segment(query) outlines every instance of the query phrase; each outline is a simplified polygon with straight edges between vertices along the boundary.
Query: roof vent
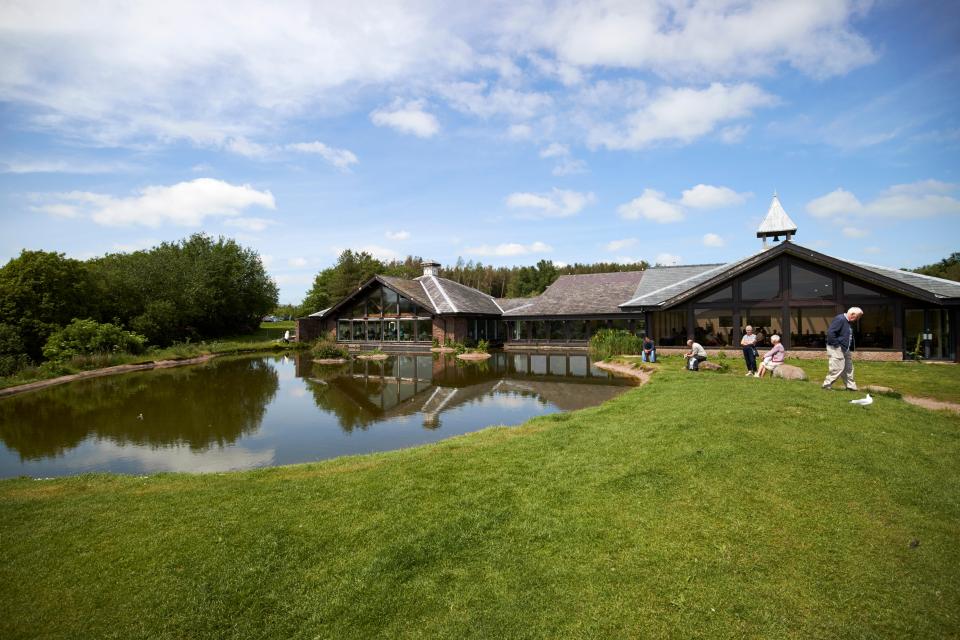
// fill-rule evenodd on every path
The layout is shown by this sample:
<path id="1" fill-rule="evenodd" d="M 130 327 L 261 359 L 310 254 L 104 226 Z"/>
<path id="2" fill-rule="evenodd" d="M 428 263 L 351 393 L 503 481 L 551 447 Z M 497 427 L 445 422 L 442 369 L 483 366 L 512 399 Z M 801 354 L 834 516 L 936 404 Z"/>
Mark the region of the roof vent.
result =
<path id="1" fill-rule="evenodd" d="M 765 218 L 758 229 L 757 233 L 757 237 L 763 239 L 763 245 L 765 249 L 767 245 L 767 238 L 772 237 L 775 241 L 779 241 L 779 236 L 784 236 L 788 242 L 796 232 L 797 227 L 787 214 L 780 203 L 777 193 L 775 192 Z"/>
<path id="2" fill-rule="evenodd" d="M 421 265 L 423 269 L 423 276 L 439 276 L 440 263 L 429 261 L 423 261 Z"/>

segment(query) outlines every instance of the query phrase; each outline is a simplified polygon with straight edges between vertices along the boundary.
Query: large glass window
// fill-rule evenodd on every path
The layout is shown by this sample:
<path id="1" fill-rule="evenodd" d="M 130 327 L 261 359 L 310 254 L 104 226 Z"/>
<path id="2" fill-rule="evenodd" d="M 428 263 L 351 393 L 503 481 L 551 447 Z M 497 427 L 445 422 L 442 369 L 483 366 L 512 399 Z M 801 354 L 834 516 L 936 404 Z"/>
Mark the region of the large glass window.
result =
<path id="1" fill-rule="evenodd" d="M 565 340 L 564 321 L 549 321 L 549 339 L 555 341 L 561 341 Z"/>
<path id="2" fill-rule="evenodd" d="M 854 325 L 854 334 L 855 348 L 893 348 L 894 314 L 893 305 L 860 305 L 865 314 Z"/>
<path id="3" fill-rule="evenodd" d="M 686 322 L 687 318 L 686 311 L 665 311 L 654 314 L 654 323 L 656 336 L 655 341 L 658 345 L 667 346 L 682 346 L 686 344 L 687 336 Z"/>
<path id="4" fill-rule="evenodd" d="M 351 311 L 351 316 L 355 318 L 361 318 L 365 316 L 365 304 L 362 300 L 354 306 Z"/>
<path id="5" fill-rule="evenodd" d="M 415 339 L 416 321 L 411 319 L 401 319 L 399 322 L 399 341 L 412 341 Z"/>
<path id="6" fill-rule="evenodd" d="M 782 312 L 780 308 L 752 308 L 745 311 L 741 311 L 741 334 L 743 333 L 742 329 L 747 325 L 753 326 L 754 332 L 757 336 L 757 345 L 770 346 L 770 336 L 775 334 L 783 336 L 783 323 Z"/>
<path id="7" fill-rule="evenodd" d="M 727 346 L 732 343 L 733 323 L 731 310 L 701 309 L 695 309 L 694 313 L 696 325 L 695 330 L 695 340 L 704 346 Z"/>
<path id="8" fill-rule="evenodd" d="M 833 276 L 823 274 L 792 263 L 790 270 L 790 298 L 795 299 L 809 299 L 830 300 L 834 299 L 834 293 Z"/>
<path id="9" fill-rule="evenodd" d="M 382 339 L 385 341 L 398 341 L 398 328 L 399 320 L 383 320 L 383 327 L 382 331 L 383 335 Z"/>
<path id="10" fill-rule="evenodd" d="M 815 349 L 826 348 L 826 331 L 836 314 L 835 307 L 830 307 L 798 307 L 791 310 L 791 329 L 790 342 L 791 348 L 810 348 Z"/>
<path id="11" fill-rule="evenodd" d="M 548 330 L 546 321 L 533 320 L 528 322 L 530 333 L 530 339 L 535 340 L 544 340 L 548 339 Z"/>
<path id="12" fill-rule="evenodd" d="M 625 319 L 615 319 L 610 322 L 610 328 L 614 330 L 620 330 L 629 331 L 629 320 Z"/>
<path id="13" fill-rule="evenodd" d="M 745 300 L 754 301 L 770 300 L 779 298 L 781 289 L 780 284 L 780 271 L 779 264 L 776 264 L 755 275 L 744 280 L 741 284 L 741 299 Z"/>
<path id="14" fill-rule="evenodd" d="M 352 322 L 353 326 L 353 340 L 366 340 L 366 333 L 365 322 L 361 320 L 355 320 Z"/>
<path id="15" fill-rule="evenodd" d="M 417 341 L 432 341 L 432 320 L 422 318 L 417 320 Z"/>
<path id="16" fill-rule="evenodd" d="M 871 288 L 865 287 L 847 280 L 845 280 L 843 285 L 845 297 L 862 298 L 872 298 L 883 297 L 884 294 Z"/>
<path id="17" fill-rule="evenodd" d="M 569 322 L 569 340 L 584 341 L 589 338 L 588 331 L 588 321 L 584 320 L 573 320 Z"/>
<path id="18" fill-rule="evenodd" d="M 399 315 L 416 315 L 416 305 L 412 301 L 405 297 L 399 295 Z"/>
<path id="19" fill-rule="evenodd" d="M 347 341 L 351 340 L 352 334 L 352 328 L 350 320 L 339 320 L 337 324 L 337 339 Z"/>
<path id="20" fill-rule="evenodd" d="M 700 299 L 699 302 L 703 303 L 724 302 L 733 302 L 733 288 L 731 284 L 729 286 L 721 288 Z"/>
<path id="21" fill-rule="evenodd" d="M 394 316 L 398 315 L 398 303 L 399 297 L 397 293 L 387 288 L 383 288 L 383 316 Z"/>
<path id="22" fill-rule="evenodd" d="M 367 315 L 373 317 L 381 316 L 382 308 L 381 288 L 377 287 L 371 292 L 366 301 L 367 309 Z"/>
<path id="23" fill-rule="evenodd" d="M 381 340 L 381 320 L 369 320 L 367 323 L 367 341 L 377 341 Z"/>
<path id="24" fill-rule="evenodd" d="M 477 328 L 477 340 L 488 340 L 488 320 L 484 318 L 480 318 L 476 320 Z"/>

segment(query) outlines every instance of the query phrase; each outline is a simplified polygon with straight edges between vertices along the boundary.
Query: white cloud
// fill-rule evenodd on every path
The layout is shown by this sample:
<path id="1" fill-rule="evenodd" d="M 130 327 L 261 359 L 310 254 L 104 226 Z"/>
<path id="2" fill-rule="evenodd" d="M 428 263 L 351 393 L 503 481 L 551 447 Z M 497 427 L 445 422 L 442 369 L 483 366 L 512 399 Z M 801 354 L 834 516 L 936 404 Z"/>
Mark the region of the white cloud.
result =
<path id="1" fill-rule="evenodd" d="M 225 143 L 224 147 L 227 151 L 250 158 L 264 158 L 271 154 L 274 150 L 273 148 L 250 140 L 242 136 L 229 138 Z"/>
<path id="2" fill-rule="evenodd" d="M 807 74 L 818 78 L 841 74 L 872 61 L 874 54 L 868 42 L 850 28 L 850 19 L 865 11 L 869 5 L 855 1 L 821 0 L 775 0 L 768 2 L 607 2 L 569 3 L 537 11 L 528 6 L 516 7 L 513 19 L 504 21 L 518 45 L 531 51 L 551 51 L 558 62 L 579 68 L 598 67 L 649 70 L 666 77 L 687 76 L 704 77 L 723 76 L 768 75 L 779 65 L 786 63 Z"/>
<path id="3" fill-rule="evenodd" d="M 540 150 L 539 155 L 542 158 L 553 158 L 557 159 L 557 163 L 552 170 L 552 174 L 558 176 L 563 176 L 583 173 L 586 172 L 586 163 L 581 160 L 573 158 L 568 146 L 563 144 L 554 142 Z"/>
<path id="4" fill-rule="evenodd" d="M 869 231 L 861 228 L 851 227 L 843 227 L 842 232 L 845 237 L 852 238 L 861 238 L 865 237 L 869 235 Z"/>
<path id="5" fill-rule="evenodd" d="M 54 194 L 47 194 L 46 198 L 53 201 L 39 209 L 51 212 L 50 207 L 74 208 L 73 215 L 87 215 L 98 224 L 106 226 L 144 225 L 150 227 L 158 227 L 164 224 L 172 224 L 180 226 L 200 226 L 207 217 L 234 217 L 250 207 L 276 208 L 274 196 L 268 191 L 259 191 L 248 185 L 235 185 L 209 178 L 200 178 L 187 182 L 182 182 L 169 186 L 150 186 L 143 189 L 135 197 L 119 198 L 109 195 L 78 191 Z"/>
<path id="6" fill-rule="evenodd" d="M 402 230 L 400 231 L 387 231 L 385 235 L 388 239 L 396 241 L 401 241 L 409 239 L 411 235 L 408 231 Z"/>
<path id="7" fill-rule="evenodd" d="M 727 187 L 699 184 L 682 192 L 681 203 L 687 207 L 701 209 L 722 208 L 744 203 L 751 194 L 747 193 L 738 193 Z"/>
<path id="8" fill-rule="evenodd" d="M 517 192 L 509 195 L 506 199 L 506 204 L 509 208 L 526 210 L 539 217 L 565 217 L 576 215 L 586 206 L 594 202 L 596 198 L 592 192 L 584 193 L 554 188 L 551 193 L 539 193 Z"/>
<path id="9" fill-rule="evenodd" d="M 525 140 L 531 138 L 533 134 L 533 130 L 531 126 L 527 124 L 511 124 L 507 130 L 507 136 L 512 139 L 521 140 Z"/>
<path id="10" fill-rule="evenodd" d="M 625 219 L 645 219 L 660 223 L 681 222 L 685 217 L 683 209 L 679 206 L 665 199 L 664 193 L 650 189 L 644 189 L 642 195 L 618 207 L 618 213 Z"/>
<path id="11" fill-rule="evenodd" d="M 664 252 L 656 255 L 655 264 L 665 266 L 671 266 L 680 264 L 682 260 L 680 256 Z"/>
<path id="12" fill-rule="evenodd" d="M 515 256 L 531 254 L 541 254 L 553 251 L 552 247 L 540 241 L 537 241 L 527 245 L 516 243 L 503 243 L 495 246 L 486 244 L 470 248 L 466 248 L 464 252 L 469 255 L 492 257 L 498 257 Z"/>
<path id="13" fill-rule="evenodd" d="M 359 163 L 357 156 L 349 150 L 331 147 L 319 141 L 312 142 L 293 143 L 285 145 L 287 149 L 303 153 L 318 154 L 331 164 L 340 169 L 347 169 L 350 165 Z"/>
<path id="14" fill-rule="evenodd" d="M 485 82 L 458 82 L 444 85 L 438 88 L 438 93 L 447 100 L 451 107 L 461 112 L 486 119 L 495 116 L 502 115 L 521 120 L 532 118 L 552 105 L 553 101 L 550 95 L 538 92 L 526 92 L 500 87 L 489 88 Z"/>
<path id="15" fill-rule="evenodd" d="M 711 247 L 721 247 L 725 246 L 725 242 L 723 238 L 717 234 L 713 233 L 708 233 L 703 236 L 703 242 L 704 246 Z"/>
<path id="16" fill-rule="evenodd" d="M 238 228 L 245 231 L 254 232 L 260 232 L 265 230 L 270 226 L 277 224 L 276 220 L 256 217 L 239 217 L 237 218 L 229 218 L 224 221 L 225 225 Z"/>
<path id="17" fill-rule="evenodd" d="M 862 205 L 858 199 L 851 193 L 841 188 L 839 188 L 834 191 L 811 201 L 806 205 L 807 212 L 814 216 L 823 218 L 854 213 L 862 209 Z"/>
<path id="18" fill-rule="evenodd" d="M 750 127 L 747 125 L 740 124 L 722 128 L 719 133 L 720 140 L 727 144 L 733 144 L 741 142 L 749 131 Z"/>
<path id="19" fill-rule="evenodd" d="M 539 89 L 544 84 L 581 88 L 592 73 L 649 72 L 688 84 L 769 76 L 786 64 L 815 77 L 838 76 L 875 58 L 870 44 L 854 29 L 854 20 L 868 11 L 869 3 L 858 0 L 772 0 L 768 2 L 633 2 L 545 3 L 538 0 L 460 5 L 454 12 L 448 3 L 359 0 L 348 3 L 269 3 L 241 0 L 228 4 L 172 0 L 162 3 L 76 3 L 36 0 L 4 5 L 0 102 L 31 106 L 30 125 L 89 138 L 103 144 L 144 145 L 181 140 L 256 156 L 264 151 L 252 141 L 304 114 L 317 117 L 347 113 L 359 102 L 405 86 L 448 101 L 455 108 L 480 118 L 504 115 L 524 119 L 558 108 L 561 93 Z M 692 127 L 690 113 L 683 115 L 685 127 L 666 120 L 651 105 L 639 112 L 635 130 L 621 143 L 628 149 L 651 140 L 696 138 L 698 129 L 712 129 L 738 112 L 727 101 L 718 114 L 710 100 L 703 100 L 704 122 Z M 378 123 L 428 138 L 440 130 L 435 117 L 417 106 L 376 110 Z M 758 100 L 739 97 L 740 111 L 756 108 Z M 641 108 L 618 102 L 620 109 Z"/>
<path id="20" fill-rule="evenodd" d="M 302 268 L 308 266 L 308 261 L 305 257 L 297 257 L 289 258 L 287 262 L 289 267 L 298 268 Z"/>
<path id="21" fill-rule="evenodd" d="M 841 188 L 811 201 L 806 206 L 807 211 L 816 217 L 824 218 L 850 216 L 857 216 L 867 218 L 912 219 L 945 215 L 960 215 L 960 200 L 950 194 L 960 189 L 959 185 L 932 180 L 926 180 L 907 184 L 894 185 L 884 190 L 872 201 L 862 202 L 853 194 Z"/>
<path id="22" fill-rule="evenodd" d="M 634 245 L 638 242 L 637 238 L 624 238 L 626 239 L 616 240 L 609 242 L 605 245 L 605 249 L 611 252 L 615 252 Z"/>
<path id="23" fill-rule="evenodd" d="M 755 108 L 774 105 L 777 99 L 753 84 L 745 83 L 734 85 L 713 83 L 705 89 L 683 88 L 664 88 L 657 94 L 656 98 L 626 118 L 622 126 L 614 128 L 607 125 L 594 126 L 589 133 L 589 143 L 611 149 L 642 149 L 658 142 L 669 141 L 689 143 L 711 132 L 724 122 L 749 117 Z"/>
<path id="24" fill-rule="evenodd" d="M 404 103 L 396 100 L 391 107 L 379 109 L 371 112 L 370 119 L 377 126 L 384 126 L 393 128 L 402 133 L 410 134 L 424 138 L 430 138 L 439 132 L 440 126 L 435 116 L 423 110 L 424 101 L 411 101 Z"/>
<path id="25" fill-rule="evenodd" d="M 107 163 L 76 159 L 57 159 L 53 160 L 11 160 L 0 163 L 0 173 L 22 174 L 43 173 L 90 174 L 99 174 L 125 172 L 130 171 L 132 167 L 124 163 Z"/>
<path id="26" fill-rule="evenodd" d="M 565 145 L 555 142 L 540 150 L 539 155 L 542 158 L 546 158 L 565 157 L 570 155 L 569 148 Z"/>

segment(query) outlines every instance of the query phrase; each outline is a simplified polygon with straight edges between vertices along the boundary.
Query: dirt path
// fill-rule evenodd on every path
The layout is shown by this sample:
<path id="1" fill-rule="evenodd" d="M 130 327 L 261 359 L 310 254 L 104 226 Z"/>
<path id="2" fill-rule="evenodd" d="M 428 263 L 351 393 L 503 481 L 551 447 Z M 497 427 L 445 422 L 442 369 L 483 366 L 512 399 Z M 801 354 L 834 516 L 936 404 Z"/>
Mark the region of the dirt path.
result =
<path id="1" fill-rule="evenodd" d="M 597 368 L 626 377 L 632 378 L 639 381 L 639 385 L 646 384 L 650 379 L 650 373 L 641 369 L 618 363 L 596 362 L 594 364 Z"/>
<path id="2" fill-rule="evenodd" d="M 901 396 L 905 402 L 928 409 L 937 410 L 947 410 L 960 413 L 960 404 L 946 401 L 940 401 L 929 398 L 910 396 L 905 396 Z"/>
<path id="3" fill-rule="evenodd" d="M 219 354 L 206 354 L 194 358 L 179 360 L 166 360 L 137 364 L 127 364 L 86 371 L 50 379 L 33 382 L 6 388 L 0 390 L 0 397 L 8 396 L 41 389 L 78 380 L 160 368 L 166 368 L 203 363 L 217 356 Z"/>

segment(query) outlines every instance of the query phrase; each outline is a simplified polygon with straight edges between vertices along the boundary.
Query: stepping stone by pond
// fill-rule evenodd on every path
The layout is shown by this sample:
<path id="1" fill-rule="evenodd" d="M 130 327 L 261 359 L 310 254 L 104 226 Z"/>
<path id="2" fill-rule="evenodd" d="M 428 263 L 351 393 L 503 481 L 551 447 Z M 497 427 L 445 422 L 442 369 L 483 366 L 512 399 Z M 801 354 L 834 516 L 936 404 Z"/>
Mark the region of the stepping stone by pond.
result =
<path id="1" fill-rule="evenodd" d="M 896 394 L 895 390 L 889 387 L 878 385 L 868 385 L 859 388 L 866 392 L 870 392 L 876 394 Z"/>

